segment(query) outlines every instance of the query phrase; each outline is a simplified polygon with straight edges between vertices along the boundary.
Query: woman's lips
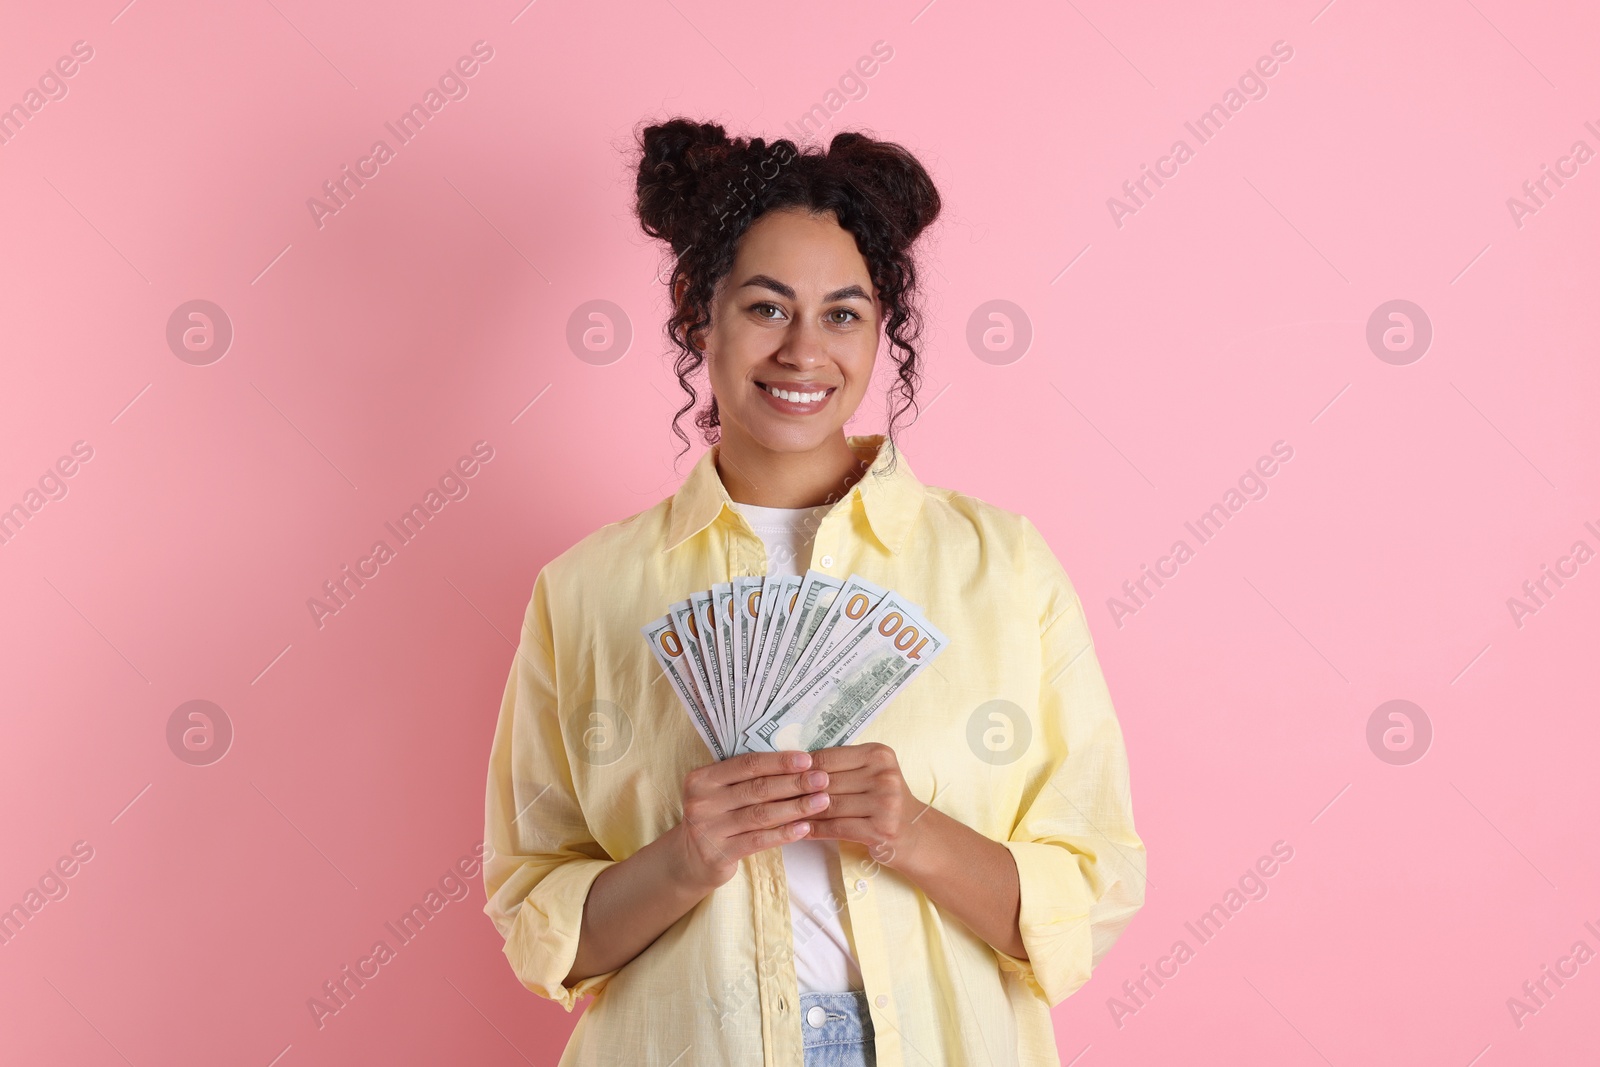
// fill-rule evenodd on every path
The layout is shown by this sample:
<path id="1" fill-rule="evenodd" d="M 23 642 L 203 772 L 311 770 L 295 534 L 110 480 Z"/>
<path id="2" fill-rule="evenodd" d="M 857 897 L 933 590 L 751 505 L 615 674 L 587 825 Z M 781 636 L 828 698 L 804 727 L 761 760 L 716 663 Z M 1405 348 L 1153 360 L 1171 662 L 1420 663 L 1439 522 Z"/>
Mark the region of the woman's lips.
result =
<path id="1" fill-rule="evenodd" d="M 787 414 L 812 414 L 827 406 L 838 386 L 787 386 L 783 383 L 767 383 L 757 382 L 756 384 L 769 404 L 777 410 Z M 778 392 L 790 397 L 818 397 L 809 400 L 787 399 Z"/>

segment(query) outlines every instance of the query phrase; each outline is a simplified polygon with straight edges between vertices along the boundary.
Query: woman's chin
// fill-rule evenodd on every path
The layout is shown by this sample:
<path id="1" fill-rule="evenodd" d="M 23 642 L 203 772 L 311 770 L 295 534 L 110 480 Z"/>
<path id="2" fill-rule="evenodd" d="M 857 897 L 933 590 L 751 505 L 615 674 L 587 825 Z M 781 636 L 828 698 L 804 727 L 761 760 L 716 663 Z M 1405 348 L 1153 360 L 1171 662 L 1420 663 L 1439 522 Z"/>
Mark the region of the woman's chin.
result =
<path id="1" fill-rule="evenodd" d="M 801 453 L 812 452 L 825 445 L 840 433 L 841 427 L 830 424 L 797 425 L 793 423 L 767 419 L 756 426 L 746 436 L 759 447 L 767 451 Z"/>

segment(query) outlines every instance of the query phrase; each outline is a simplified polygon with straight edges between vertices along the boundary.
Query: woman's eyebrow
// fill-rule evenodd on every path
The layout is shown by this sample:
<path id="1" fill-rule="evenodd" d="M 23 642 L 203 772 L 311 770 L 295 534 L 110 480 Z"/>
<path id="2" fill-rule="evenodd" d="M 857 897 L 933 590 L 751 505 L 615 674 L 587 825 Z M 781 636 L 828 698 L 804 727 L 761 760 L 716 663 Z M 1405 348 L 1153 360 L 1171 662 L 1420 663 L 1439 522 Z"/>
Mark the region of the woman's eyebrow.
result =
<path id="1" fill-rule="evenodd" d="M 742 283 L 741 288 L 755 286 L 769 289 L 788 299 L 795 299 L 796 294 L 793 288 L 765 274 L 755 274 Z M 858 299 L 870 302 L 870 297 L 860 285 L 853 284 L 826 294 L 823 298 L 823 302 L 853 299 Z"/>

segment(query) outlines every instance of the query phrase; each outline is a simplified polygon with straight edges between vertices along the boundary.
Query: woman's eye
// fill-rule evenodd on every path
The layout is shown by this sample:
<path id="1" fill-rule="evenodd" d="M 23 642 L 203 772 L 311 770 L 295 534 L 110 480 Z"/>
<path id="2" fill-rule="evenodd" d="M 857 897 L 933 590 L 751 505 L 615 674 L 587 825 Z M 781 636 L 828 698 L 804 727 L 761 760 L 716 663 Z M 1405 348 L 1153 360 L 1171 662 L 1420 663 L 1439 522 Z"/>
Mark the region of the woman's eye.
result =
<path id="1" fill-rule="evenodd" d="M 749 309 L 759 317 L 773 322 L 784 316 L 785 312 L 781 306 L 768 302 L 761 302 L 750 305 Z M 836 325 L 843 325 L 862 319 L 861 315 L 852 309 L 843 307 L 833 309 L 825 313 L 825 318 Z M 833 316 L 844 316 L 839 318 Z"/>

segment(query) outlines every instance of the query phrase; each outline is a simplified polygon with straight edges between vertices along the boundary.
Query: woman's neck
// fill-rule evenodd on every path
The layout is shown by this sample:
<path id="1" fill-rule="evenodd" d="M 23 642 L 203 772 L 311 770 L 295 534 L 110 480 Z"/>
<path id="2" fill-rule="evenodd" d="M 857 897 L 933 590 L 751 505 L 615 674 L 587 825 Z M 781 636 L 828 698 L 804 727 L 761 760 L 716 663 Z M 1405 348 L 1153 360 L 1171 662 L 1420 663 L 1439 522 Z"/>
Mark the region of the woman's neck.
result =
<path id="1" fill-rule="evenodd" d="M 736 502 L 764 507 L 783 508 L 813 507 L 838 501 L 870 467 L 872 456 L 865 462 L 851 449 L 845 434 L 841 432 L 816 449 L 806 452 L 781 452 L 764 448 L 735 435 L 730 436 L 724 427 L 724 437 L 717 447 L 716 468 L 729 497 Z"/>

